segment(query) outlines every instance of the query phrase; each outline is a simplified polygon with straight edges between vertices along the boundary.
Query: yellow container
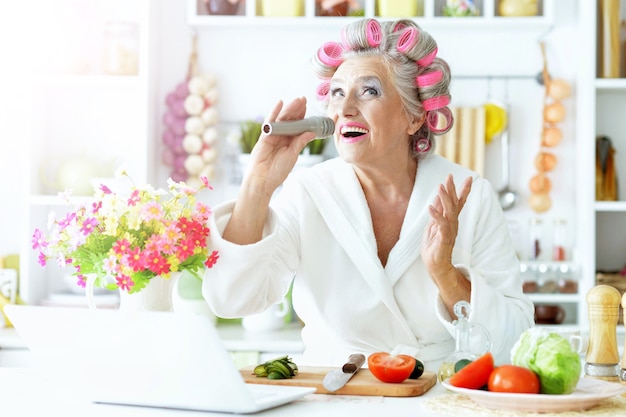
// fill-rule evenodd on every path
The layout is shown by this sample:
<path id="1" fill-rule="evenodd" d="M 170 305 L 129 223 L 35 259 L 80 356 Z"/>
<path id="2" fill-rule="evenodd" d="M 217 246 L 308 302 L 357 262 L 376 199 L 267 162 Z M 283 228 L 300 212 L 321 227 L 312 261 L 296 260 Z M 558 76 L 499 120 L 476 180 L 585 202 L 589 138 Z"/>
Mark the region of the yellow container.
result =
<path id="1" fill-rule="evenodd" d="M 418 15 L 418 11 L 420 14 L 424 3 L 420 0 L 377 0 L 377 4 L 378 16 L 383 17 L 413 17 Z"/>
<path id="2" fill-rule="evenodd" d="M 273 17 L 291 17 L 304 16 L 304 0 L 261 0 L 261 8 L 262 16 Z"/>

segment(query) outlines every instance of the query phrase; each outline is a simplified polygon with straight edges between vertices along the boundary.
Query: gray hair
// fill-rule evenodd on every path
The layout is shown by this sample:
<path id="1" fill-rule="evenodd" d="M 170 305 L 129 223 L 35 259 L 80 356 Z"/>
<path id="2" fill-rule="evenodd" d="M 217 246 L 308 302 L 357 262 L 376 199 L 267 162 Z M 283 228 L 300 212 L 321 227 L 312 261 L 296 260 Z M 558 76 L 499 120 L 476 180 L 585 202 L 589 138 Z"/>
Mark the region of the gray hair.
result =
<path id="1" fill-rule="evenodd" d="M 315 74 L 327 83 L 344 59 L 356 56 L 379 56 L 388 67 L 407 113 L 424 122 L 415 134 L 411 136 L 409 144 L 410 151 L 415 158 L 420 159 L 433 152 L 435 148 L 434 136 L 448 132 L 453 124 L 452 116 L 447 105 L 450 100 L 450 84 L 451 78 L 450 69 L 446 61 L 436 56 L 438 46 L 432 36 L 413 21 L 407 19 L 379 22 L 374 19 L 363 19 L 352 23 L 344 28 L 341 44 L 332 42 L 335 54 L 338 49 L 341 55 L 335 62 L 321 59 L 319 51 L 313 58 L 312 63 Z M 417 77 L 435 73 L 440 72 L 441 76 L 417 86 Z M 428 140 L 428 151 L 418 151 L 418 140 Z M 443 115 L 448 119 L 445 127 L 438 126 L 439 115 Z M 399 47 L 404 41 L 409 33 L 417 35 L 409 42 Z M 424 103 L 430 99 L 429 110 L 425 109 Z M 440 104 L 432 102 L 440 100 Z M 323 100 L 322 105 L 328 105 Z M 320 99 L 324 98 L 322 93 Z"/>

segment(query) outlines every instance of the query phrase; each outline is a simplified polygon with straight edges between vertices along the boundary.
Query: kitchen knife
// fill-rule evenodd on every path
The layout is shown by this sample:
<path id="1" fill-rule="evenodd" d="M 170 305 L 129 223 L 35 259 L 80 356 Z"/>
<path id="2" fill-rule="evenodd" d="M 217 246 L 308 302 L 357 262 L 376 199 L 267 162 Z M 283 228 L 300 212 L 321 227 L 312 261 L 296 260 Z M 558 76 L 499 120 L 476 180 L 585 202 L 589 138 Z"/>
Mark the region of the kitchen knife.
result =
<path id="1" fill-rule="evenodd" d="M 365 356 L 362 354 L 351 354 L 349 357 L 347 362 L 343 365 L 341 369 L 336 369 L 328 372 L 323 381 L 323 386 L 328 392 L 333 392 L 343 387 L 365 362 Z"/>

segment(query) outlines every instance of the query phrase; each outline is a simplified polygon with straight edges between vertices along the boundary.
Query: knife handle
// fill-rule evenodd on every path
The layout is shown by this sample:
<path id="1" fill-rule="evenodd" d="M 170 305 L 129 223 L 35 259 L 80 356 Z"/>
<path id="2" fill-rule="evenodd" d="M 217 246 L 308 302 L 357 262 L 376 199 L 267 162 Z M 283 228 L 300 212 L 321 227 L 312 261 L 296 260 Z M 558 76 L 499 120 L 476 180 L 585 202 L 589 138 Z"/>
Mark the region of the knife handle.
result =
<path id="1" fill-rule="evenodd" d="M 343 365 L 342 370 L 345 373 L 354 373 L 361 368 L 365 361 L 365 356 L 362 354 L 351 354 L 349 357 L 347 362 Z"/>

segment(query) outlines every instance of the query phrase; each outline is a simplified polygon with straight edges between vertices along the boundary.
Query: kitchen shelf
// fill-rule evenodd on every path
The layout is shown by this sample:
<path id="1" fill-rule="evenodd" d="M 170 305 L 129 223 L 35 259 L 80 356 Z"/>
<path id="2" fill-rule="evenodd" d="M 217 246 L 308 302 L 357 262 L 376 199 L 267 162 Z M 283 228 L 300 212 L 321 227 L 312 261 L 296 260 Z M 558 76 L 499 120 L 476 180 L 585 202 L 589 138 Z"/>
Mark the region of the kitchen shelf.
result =
<path id="1" fill-rule="evenodd" d="M 45 75 L 37 78 L 35 82 L 40 86 L 45 86 L 52 87 L 56 86 L 61 87 L 75 87 L 84 88 L 88 87 L 101 88 L 141 88 L 142 77 L 135 75 L 122 76 L 102 75 Z"/>
<path id="2" fill-rule="evenodd" d="M 68 207 L 88 202 L 91 197 L 83 196 L 74 196 L 70 197 L 70 201 L 68 202 L 64 200 L 57 195 L 43 195 L 31 195 L 29 198 L 29 204 L 32 206 L 57 206 Z"/>
<path id="3" fill-rule="evenodd" d="M 600 92 L 605 91 L 613 91 L 618 92 L 626 90 L 626 78 L 599 78 L 595 80 L 595 85 L 596 89 Z"/>
<path id="4" fill-rule="evenodd" d="M 559 304 L 564 303 L 578 303 L 580 299 L 579 294 L 564 294 L 548 293 L 544 294 L 538 293 L 531 293 L 527 296 L 535 303 L 555 303 Z"/>
<path id="5" fill-rule="evenodd" d="M 445 0 L 423 0 L 423 14 L 419 16 L 405 16 L 430 29 L 463 30 L 470 28 L 477 30 L 522 30 L 536 29 L 544 32 L 554 25 L 553 10 L 553 0 L 546 0 L 540 1 L 542 14 L 538 16 L 524 17 L 511 17 L 499 16 L 496 10 L 499 0 L 485 0 L 476 2 L 482 15 L 469 17 L 452 17 L 442 16 L 440 11 Z M 342 27 L 352 21 L 358 20 L 364 17 L 372 17 L 386 20 L 392 17 L 380 17 L 375 13 L 376 0 L 365 0 L 360 2 L 363 6 L 364 16 L 357 17 L 349 16 L 316 16 L 314 0 L 305 0 L 304 16 L 283 17 L 261 16 L 259 1 L 247 1 L 244 15 L 211 15 L 199 13 L 199 0 L 187 0 L 188 9 L 187 20 L 189 25 L 198 27 L 235 26 L 277 27 L 308 26 L 329 26 Z"/>
<path id="6" fill-rule="evenodd" d="M 626 201 L 596 201 L 594 207 L 596 212 L 626 212 Z"/>

